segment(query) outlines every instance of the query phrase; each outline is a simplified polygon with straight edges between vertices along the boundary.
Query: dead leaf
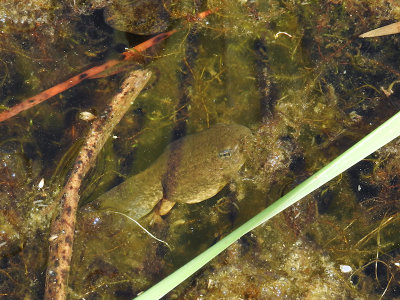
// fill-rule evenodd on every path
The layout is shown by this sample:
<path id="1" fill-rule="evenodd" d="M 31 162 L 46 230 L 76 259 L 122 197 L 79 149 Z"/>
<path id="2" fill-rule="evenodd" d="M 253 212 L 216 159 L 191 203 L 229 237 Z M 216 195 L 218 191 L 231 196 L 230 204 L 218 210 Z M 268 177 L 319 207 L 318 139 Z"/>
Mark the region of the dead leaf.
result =
<path id="1" fill-rule="evenodd" d="M 358 37 L 365 38 L 374 37 L 387 35 L 400 33 L 400 22 L 397 22 L 392 24 L 375 29 L 362 34 Z"/>

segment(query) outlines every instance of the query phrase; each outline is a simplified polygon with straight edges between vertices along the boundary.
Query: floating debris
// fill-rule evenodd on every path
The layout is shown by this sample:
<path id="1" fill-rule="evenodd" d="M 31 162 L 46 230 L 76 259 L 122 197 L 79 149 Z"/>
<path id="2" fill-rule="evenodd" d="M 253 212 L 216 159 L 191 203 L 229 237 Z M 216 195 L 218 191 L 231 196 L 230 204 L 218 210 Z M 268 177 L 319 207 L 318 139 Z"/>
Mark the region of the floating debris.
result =
<path id="1" fill-rule="evenodd" d="M 38 188 L 39 190 L 43 188 L 44 186 L 44 178 L 42 178 L 39 183 L 38 186 Z"/>
<path id="2" fill-rule="evenodd" d="M 91 121 L 95 119 L 96 117 L 96 116 L 89 112 L 85 111 L 86 112 L 80 112 L 79 117 L 82 120 L 87 121 Z"/>
<path id="3" fill-rule="evenodd" d="M 339 266 L 342 273 L 348 273 L 352 271 L 352 270 L 351 266 L 347 265 L 341 265 Z"/>

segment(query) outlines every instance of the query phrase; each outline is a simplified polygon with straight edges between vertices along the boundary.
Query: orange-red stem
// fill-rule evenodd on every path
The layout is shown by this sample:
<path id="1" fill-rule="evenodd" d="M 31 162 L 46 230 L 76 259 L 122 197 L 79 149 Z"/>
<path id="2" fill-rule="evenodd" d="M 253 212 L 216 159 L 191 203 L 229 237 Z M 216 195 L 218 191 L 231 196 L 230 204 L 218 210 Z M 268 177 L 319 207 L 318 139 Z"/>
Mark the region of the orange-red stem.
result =
<path id="1" fill-rule="evenodd" d="M 29 98 L 7 110 L 0 112 L 0 122 L 4 121 L 16 115 L 22 111 L 26 110 L 78 84 L 86 79 L 94 77 L 98 74 L 124 61 L 132 59 L 135 56 L 164 40 L 176 32 L 176 30 L 172 30 L 168 32 L 159 34 L 132 48 L 123 53 L 121 59 L 117 59 L 111 60 L 99 66 L 96 66 L 74 76 L 65 81 L 54 86 L 34 96 Z"/>
<path id="2" fill-rule="evenodd" d="M 124 61 L 133 59 L 137 55 L 166 39 L 178 30 L 174 29 L 165 33 L 161 33 L 130 49 L 122 53 L 121 59 L 117 59 L 111 60 L 99 66 L 94 67 L 87 70 L 36 95 L 25 100 L 9 109 L 0 112 L 0 122 L 4 121 L 16 115 L 22 111 L 26 110 L 78 84 L 86 79 L 91 78 L 102 77 L 97 75 Z M 207 10 L 197 14 L 197 20 L 201 20 L 205 18 L 213 12 L 212 10 Z M 113 72 L 111 75 L 116 73 Z"/>

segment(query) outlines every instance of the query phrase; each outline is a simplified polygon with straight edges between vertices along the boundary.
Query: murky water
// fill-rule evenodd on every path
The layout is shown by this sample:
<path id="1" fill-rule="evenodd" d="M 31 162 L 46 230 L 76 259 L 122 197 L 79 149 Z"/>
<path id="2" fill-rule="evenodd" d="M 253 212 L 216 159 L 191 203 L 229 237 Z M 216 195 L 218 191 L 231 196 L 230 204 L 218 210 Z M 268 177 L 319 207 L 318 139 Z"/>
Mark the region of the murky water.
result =
<path id="1" fill-rule="evenodd" d="M 154 77 L 115 130 L 81 189 L 81 208 L 114 186 L 148 168 L 172 141 L 188 134 L 199 132 L 217 123 L 235 123 L 249 127 L 254 136 L 253 145 L 247 149 L 247 162 L 216 196 L 197 204 L 178 204 L 158 223 L 151 225 L 151 216 L 139 220 L 154 234 L 169 243 L 171 249 L 151 238 L 127 218 L 116 214 L 101 214 L 98 220 L 80 212 L 70 280 L 69 298 L 110 298 L 129 299 L 167 275 L 290 190 L 394 114 L 399 107 L 398 69 L 399 35 L 365 40 L 358 38 L 358 34 L 400 19 L 400 5 L 393 1 L 202 1 L 166 1 L 155 15 L 143 13 L 147 18 L 126 25 L 129 19 L 117 6 L 129 6 L 129 12 L 137 11 L 140 2 L 115 1 L 114 7 L 106 7 L 108 1 L 72 1 L 54 6 L 47 1 L 31 1 L 24 7 L 16 5 L 13 0 L 8 0 L 0 10 L 0 109 L 8 108 L 91 67 L 116 57 L 127 48 L 146 40 L 161 30 L 178 29 L 175 34 L 146 52 L 145 56 L 126 68 L 146 67 L 152 70 Z M 267 298 L 335 298 L 342 294 L 346 298 L 399 298 L 399 242 L 398 141 L 390 144 L 238 242 L 192 279 L 178 287 L 169 297 L 182 299 L 234 297 Z M 126 71 L 115 75 L 88 80 L 0 124 L 0 294 L 16 299 L 25 296 L 42 298 L 47 258 L 49 226 L 61 190 L 91 122 L 79 119 L 79 113 L 87 111 L 99 116 L 112 96 L 116 94 Z M 204 20 L 195 19 L 196 13 L 208 9 L 214 11 Z"/>

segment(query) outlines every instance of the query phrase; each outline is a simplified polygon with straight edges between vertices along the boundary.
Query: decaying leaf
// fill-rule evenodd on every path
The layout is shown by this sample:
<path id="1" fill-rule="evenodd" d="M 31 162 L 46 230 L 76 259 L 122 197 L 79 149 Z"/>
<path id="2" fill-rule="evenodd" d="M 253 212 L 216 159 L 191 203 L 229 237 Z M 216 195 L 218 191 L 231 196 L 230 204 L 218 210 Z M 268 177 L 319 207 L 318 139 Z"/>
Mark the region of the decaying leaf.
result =
<path id="1" fill-rule="evenodd" d="M 400 33 L 400 22 L 397 22 L 392 24 L 375 29 L 362 34 L 358 37 L 364 38 L 382 36 L 387 35 Z"/>

